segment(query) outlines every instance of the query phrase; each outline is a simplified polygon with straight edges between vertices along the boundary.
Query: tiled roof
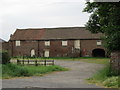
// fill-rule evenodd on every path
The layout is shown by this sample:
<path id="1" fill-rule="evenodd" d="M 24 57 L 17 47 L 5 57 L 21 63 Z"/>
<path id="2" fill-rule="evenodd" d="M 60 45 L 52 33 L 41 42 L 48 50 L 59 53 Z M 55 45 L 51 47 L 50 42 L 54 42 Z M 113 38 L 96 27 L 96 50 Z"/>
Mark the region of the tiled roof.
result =
<path id="1" fill-rule="evenodd" d="M 43 40 L 58 39 L 100 39 L 100 37 L 104 34 L 98 33 L 100 34 L 93 34 L 89 31 L 84 29 L 86 28 L 82 27 L 67 27 L 65 28 L 52 28 L 36 29 L 17 29 L 15 33 L 11 36 L 10 40 Z"/>
<path id="2" fill-rule="evenodd" d="M 42 29 L 17 29 L 14 34 L 10 37 L 10 40 L 41 40 L 39 39 L 43 36 L 41 35 L 44 35 L 44 30 Z"/>

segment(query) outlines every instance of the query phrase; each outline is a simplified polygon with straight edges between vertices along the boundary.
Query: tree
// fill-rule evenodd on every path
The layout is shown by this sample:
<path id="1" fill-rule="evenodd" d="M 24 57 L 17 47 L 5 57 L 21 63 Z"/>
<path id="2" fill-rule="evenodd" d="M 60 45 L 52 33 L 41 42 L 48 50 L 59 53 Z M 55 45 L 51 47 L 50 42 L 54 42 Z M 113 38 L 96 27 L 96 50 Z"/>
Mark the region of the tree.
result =
<path id="1" fill-rule="evenodd" d="M 5 64 L 10 63 L 10 57 L 7 51 L 0 51 L 0 64 Z"/>
<path id="2" fill-rule="evenodd" d="M 93 2 L 92 3 L 88 2 L 85 4 L 87 4 L 83 11 L 86 12 L 91 13 L 91 15 L 88 21 L 85 26 L 87 30 L 91 31 L 93 33 L 99 33 L 99 32 L 104 34 L 105 35 L 104 38 L 104 45 L 111 53 L 115 52 L 119 55 L 118 53 L 120 53 L 120 2 Z M 120 68 L 119 63 L 118 65 L 117 70 L 120 69 L 119 66 Z M 115 60 L 117 63 L 119 62 L 118 59 L 116 60 L 118 61 Z M 112 63 L 115 64 L 116 64 L 116 63 Z M 117 58 L 119 57 L 115 57 Z M 120 60 L 120 56 L 119 59 Z M 111 60 L 113 60 L 112 58 Z"/>

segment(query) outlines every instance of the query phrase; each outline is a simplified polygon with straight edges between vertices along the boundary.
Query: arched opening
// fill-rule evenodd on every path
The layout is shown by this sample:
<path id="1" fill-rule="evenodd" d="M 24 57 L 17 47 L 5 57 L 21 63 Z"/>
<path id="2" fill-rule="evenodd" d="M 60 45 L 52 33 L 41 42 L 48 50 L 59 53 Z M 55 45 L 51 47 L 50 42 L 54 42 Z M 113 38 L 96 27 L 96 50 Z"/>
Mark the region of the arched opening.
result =
<path id="1" fill-rule="evenodd" d="M 105 50 L 103 49 L 94 49 L 92 52 L 92 56 L 95 57 L 105 57 Z"/>
<path id="2" fill-rule="evenodd" d="M 35 55 L 35 50 L 33 48 L 31 51 L 31 57 L 34 57 Z"/>

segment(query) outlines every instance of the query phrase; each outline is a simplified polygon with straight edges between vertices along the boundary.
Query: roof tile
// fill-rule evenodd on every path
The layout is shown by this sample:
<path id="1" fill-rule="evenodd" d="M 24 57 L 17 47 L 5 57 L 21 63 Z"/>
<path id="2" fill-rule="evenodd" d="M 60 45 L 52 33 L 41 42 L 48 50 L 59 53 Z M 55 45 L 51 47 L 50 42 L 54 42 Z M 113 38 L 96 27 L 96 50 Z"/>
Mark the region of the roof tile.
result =
<path id="1" fill-rule="evenodd" d="M 83 27 L 68 27 L 64 28 L 52 28 L 36 29 L 17 29 L 13 35 L 11 36 L 10 40 L 43 40 L 58 39 L 100 39 L 101 35 L 102 36 L 104 35 L 100 33 L 96 34 L 93 34 L 89 31 L 84 29 L 86 28 Z"/>

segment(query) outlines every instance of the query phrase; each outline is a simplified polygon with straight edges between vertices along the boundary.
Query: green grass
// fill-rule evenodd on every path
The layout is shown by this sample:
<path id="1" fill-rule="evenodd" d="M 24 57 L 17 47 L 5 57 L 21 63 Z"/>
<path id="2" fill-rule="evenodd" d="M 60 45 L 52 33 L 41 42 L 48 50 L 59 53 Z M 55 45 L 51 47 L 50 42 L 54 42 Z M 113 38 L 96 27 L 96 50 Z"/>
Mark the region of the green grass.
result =
<path id="1" fill-rule="evenodd" d="M 109 88 L 118 88 L 118 74 L 111 70 L 110 66 L 108 64 L 106 67 L 99 71 L 90 78 L 86 80 L 90 83 L 93 83 L 99 85 L 99 86 L 103 86 Z"/>
<path id="2" fill-rule="evenodd" d="M 110 59 L 108 58 L 104 58 L 100 59 L 102 58 L 98 59 L 99 58 L 95 59 L 94 58 L 92 59 L 80 59 L 80 61 L 90 63 L 103 64 L 109 64 Z"/>
<path id="3" fill-rule="evenodd" d="M 48 73 L 55 71 L 65 71 L 69 69 L 67 69 L 56 65 L 52 66 L 31 66 L 25 65 L 25 66 L 13 64 L 5 64 L 7 65 L 2 65 L 2 77 L 3 79 L 8 78 L 17 77 L 21 77 L 36 76 L 41 76 Z"/>

